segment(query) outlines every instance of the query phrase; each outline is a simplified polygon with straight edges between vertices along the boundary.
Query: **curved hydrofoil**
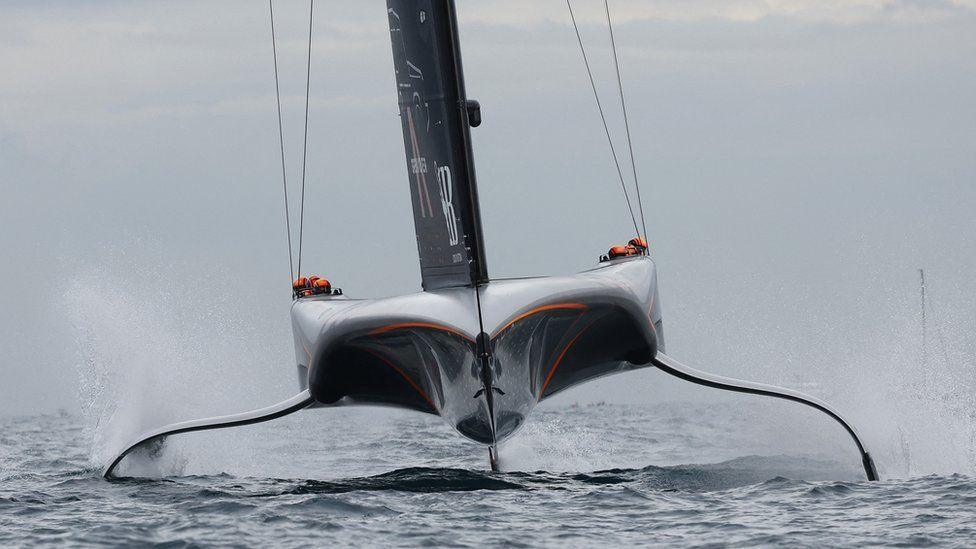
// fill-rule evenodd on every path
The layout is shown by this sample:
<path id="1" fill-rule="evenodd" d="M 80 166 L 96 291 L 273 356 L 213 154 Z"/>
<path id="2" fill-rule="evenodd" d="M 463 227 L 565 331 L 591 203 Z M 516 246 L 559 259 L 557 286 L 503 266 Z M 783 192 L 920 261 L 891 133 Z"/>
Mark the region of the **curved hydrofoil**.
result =
<path id="1" fill-rule="evenodd" d="M 660 352 L 658 352 L 653 362 L 656 367 L 665 373 L 696 384 L 728 391 L 766 396 L 797 402 L 809 406 L 826 414 L 840 424 L 852 438 L 860 455 L 865 474 L 869 481 L 877 481 L 879 477 L 874 462 L 853 425 L 823 401 L 796 391 L 770 385 L 723 377 L 691 368 Z"/>
<path id="2" fill-rule="evenodd" d="M 197 431 L 220 429 L 255 424 L 279 418 L 307 407 L 314 402 L 309 392 L 305 390 L 293 397 L 278 404 L 256 410 L 230 415 L 181 422 L 148 431 L 140 435 L 123 449 L 116 458 L 103 469 L 102 474 L 104 478 L 113 478 L 115 470 L 124 458 L 137 449 L 163 442 L 165 438 L 172 435 Z"/>

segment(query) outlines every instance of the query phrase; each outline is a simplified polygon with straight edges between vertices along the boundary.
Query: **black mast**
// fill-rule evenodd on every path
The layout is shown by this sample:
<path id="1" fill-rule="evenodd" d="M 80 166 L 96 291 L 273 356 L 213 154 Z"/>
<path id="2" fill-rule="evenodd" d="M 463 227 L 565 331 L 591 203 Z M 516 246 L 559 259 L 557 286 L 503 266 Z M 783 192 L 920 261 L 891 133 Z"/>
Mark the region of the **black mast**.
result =
<path id="1" fill-rule="evenodd" d="M 480 124 L 480 110 L 476 102 L 466 100 L 460 54 L 456 12 L 453 0 L 387 0 L 399 103 L 423 286 L 425 290 L 478 285 L 488 280 L 471 142 L 470 127 Z"/>

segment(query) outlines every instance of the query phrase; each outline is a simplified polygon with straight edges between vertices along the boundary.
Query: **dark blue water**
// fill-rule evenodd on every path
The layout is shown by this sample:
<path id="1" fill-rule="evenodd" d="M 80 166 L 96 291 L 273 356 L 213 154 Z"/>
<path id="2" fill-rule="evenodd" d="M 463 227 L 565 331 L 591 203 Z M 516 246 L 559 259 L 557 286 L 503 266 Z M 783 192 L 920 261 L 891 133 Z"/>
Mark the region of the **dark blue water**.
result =
<path id="1" fill-rule="evenodd" d="M 0 419 L 0 546 L 81 544 L 190 546 L 195 545 L 300 546 L 315 545 L 587 546 L 611 544 L 743 546 L 976 545 L 976 478 L 959 474 L 932 475 L 873 483 L 862 481 L 855 457 L 840 436 L 810 443 L 827 451 L 821 455 L 732 455 L 746 447 L 769 451 L 783 434 L 760 436 L 770 425 L 749 429 L 755 418 L 737 405 L 686 404 L 648 407 L 608 406 L 563 407 L 541 411 L 515 441 L 502 450 L 504 473 L 487 472 L 483 449 L 466 443 L 435 418 L 387 411 L 313 410 L 273 423 L 233 431 L 172 437 L 158 459 L 135 458 L 123 472 L 144 477 L 104 481 L 98 475 L 92 431 L 81 417 L 70 415 L 15 417 Z"/>

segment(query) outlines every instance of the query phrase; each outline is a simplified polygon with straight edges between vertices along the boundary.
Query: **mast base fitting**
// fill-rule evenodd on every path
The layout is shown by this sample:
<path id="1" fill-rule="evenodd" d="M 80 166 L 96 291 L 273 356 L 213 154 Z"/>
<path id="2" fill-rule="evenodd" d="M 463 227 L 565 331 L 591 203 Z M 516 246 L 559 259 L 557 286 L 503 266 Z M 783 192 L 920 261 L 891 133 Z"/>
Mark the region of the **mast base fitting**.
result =
<path id="1" fill-rule="evenodd" d="M 338 288 L 333 288 L 330 281 L 328 279 L 314 275 L 307 277 L 300 277 L 293 281 L 292 287 L 293 291 L 293 295 L 295 299 L 314 296 L 325 295 L 342 295 L 342 290 Z"/>
<path id="2" fill-rule="evenodd" d="M 599 257 L 600 262 L 605 262 L 622 257 L 634 256 L 647 254 L 648 246 L 644 238 L 640 237 L 635 237 L 629 241 L 627 245 L 611 247 L 607 254 Z"/>

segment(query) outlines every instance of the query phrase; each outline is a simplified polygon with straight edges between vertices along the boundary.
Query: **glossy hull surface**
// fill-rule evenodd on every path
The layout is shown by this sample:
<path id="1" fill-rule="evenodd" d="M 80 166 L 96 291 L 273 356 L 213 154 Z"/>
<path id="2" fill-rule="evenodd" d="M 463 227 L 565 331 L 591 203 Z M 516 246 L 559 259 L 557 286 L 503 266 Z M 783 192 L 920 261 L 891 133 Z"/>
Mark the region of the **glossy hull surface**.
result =
<path id="1" fill-rule="evenodd" d="M 649 365 L 660 344 L 661 314 L 658 300 L 655 268 L 651 259 L 640 257 L 613 261 L 574 276 L 497 280 L 477 288 L 456 288 L 374 300 L 356 300 L 341 296 L 314 297 L 297 300 L 292 310 L 301 389 L 308 388 L 318 405 L 374 404 L 395 406 L 439 415 L 470 440 L 492 445 L 514 434 L 537 403 L 573 385 L 598 377 Z"/>

